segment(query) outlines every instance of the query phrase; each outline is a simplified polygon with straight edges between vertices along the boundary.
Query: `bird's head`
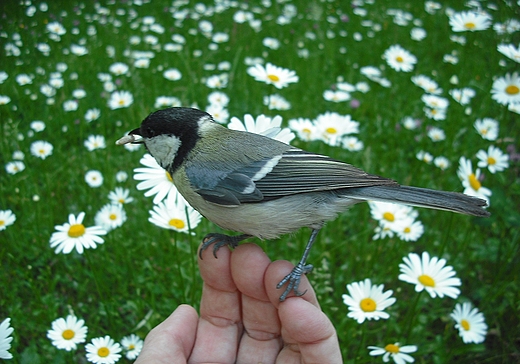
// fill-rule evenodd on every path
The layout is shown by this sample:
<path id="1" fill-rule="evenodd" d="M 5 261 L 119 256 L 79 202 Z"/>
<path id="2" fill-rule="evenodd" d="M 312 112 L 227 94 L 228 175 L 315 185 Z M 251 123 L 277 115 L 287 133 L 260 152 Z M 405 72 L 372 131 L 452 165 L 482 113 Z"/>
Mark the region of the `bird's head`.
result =
<path id="1" fill-rule="evenodd" d="M 200 138 L 200 132 L 205 128 L 208 123 L 213 125 L 214 121 L 210 114 L 194 108 L 174 107 L 153 112 L 143 120 L 140 127 L 130 131 L 127 135 L 115 142 L 119 145 L 130 143 L 144 143 L 147 149 L 160 165 L 171 173 L 175 171 Z"/>

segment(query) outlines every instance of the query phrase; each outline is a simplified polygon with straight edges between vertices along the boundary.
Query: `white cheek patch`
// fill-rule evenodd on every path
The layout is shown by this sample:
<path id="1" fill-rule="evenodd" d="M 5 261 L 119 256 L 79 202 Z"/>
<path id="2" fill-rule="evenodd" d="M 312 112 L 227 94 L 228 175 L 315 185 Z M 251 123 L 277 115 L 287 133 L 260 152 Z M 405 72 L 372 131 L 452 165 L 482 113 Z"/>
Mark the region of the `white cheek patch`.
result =
<path id="1" fill-rule="evenodd" d="M 178 137 L 171 135 L 159 135 L 145 141 L 146 146 L 151 154 L 163 168 L 167 168 L 168 166 L 172 164 L 182 143 Z"/>

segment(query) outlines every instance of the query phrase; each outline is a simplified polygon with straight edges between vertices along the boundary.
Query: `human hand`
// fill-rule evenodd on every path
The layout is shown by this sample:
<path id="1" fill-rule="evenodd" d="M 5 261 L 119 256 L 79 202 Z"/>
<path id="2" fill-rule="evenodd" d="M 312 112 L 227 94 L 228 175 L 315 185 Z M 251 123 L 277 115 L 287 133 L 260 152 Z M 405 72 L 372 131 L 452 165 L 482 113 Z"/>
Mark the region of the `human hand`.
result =
<path id="1" fill-rule="evenodd" d="M 279 301 L 280 292 L 275 285 L 293 268 L 292 264 L 286 261 L 271 261 L 258 245 L 252 244 L 242 244 L 232 251 L 225 249 L 218 250 L 216 259 L 212 256 L 213 252 L 209 249 L 203 253 L 199 266 L 204 283 L 200 307 L 200 319 L 192 306 L 181 305 L 163 322 L 149 332 L 136 364 L 151 363 L 285 363 L 342 363 L 336 332 L 331 322 L 321 310 L 315 294 L 306 277 L 302 277 L 299 290 L 307 292 L 301 297 L 290 296 L 283 302 Z"/>

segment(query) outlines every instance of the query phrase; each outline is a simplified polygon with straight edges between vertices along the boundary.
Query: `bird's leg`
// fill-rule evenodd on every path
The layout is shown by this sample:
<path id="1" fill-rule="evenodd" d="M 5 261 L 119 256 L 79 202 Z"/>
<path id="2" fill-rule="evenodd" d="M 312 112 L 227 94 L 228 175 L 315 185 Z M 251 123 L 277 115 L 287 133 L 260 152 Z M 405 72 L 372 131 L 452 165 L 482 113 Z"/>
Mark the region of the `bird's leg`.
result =
<path id="1" fill-rule="evenodd" d="M 216 252 L 223 246 L 227 245 L 232 248 L 236 248 L 239 242 L 252 236 L 245 234 L 234 236 L 229 236 L 224 234 L 216 233 L 211 233 L 204 236 L 203 243 L 199 251 L 199 256 L 202 261 L 202 252 L 207 249 L 210 245 L 214 244 L 213 250 L 213 254 L 216 259 L 217 257 Z"/>
<path id="2" fill-rule="evenodd" d="M 276 288 L 279 289 L 287 283 L 287 287 L 280 297 L 280 302 L 283 302 L 291 291 L 295 291 L 294 292 L 296 296 L 301 296 L 307 291 L 301 292 L 297 290 L 299 286 L 302 274 L 306 274 L 313 270 L 313 266 L 310 264 L 306 264 L 306 261 L 309 254 L 312 246 L 320 229 L 313 229 L 310 237 L 308 242 L 306 246 L 302 257 L 299 263 L 295 266 L 291 272 L 287 275 L 277 284 Z"/>

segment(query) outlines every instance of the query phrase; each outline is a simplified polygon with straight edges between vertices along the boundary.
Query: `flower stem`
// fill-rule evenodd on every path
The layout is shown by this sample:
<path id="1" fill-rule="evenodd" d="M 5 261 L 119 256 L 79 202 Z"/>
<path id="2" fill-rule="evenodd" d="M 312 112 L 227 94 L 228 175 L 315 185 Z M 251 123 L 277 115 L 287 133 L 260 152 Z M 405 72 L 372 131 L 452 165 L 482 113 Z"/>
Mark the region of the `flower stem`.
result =
<path id="1" fill-rule="evenodd" d="M 404 337 L 405 337 L 405 342 L 408 342 L 412 329 L 418 304 L 423 291 L 422 291 L 418 293 L 416 298 L 413 304 L 408 311 L 407 320 L 406 318 L 407 326 L 406 333 Z"/>

